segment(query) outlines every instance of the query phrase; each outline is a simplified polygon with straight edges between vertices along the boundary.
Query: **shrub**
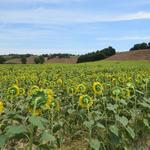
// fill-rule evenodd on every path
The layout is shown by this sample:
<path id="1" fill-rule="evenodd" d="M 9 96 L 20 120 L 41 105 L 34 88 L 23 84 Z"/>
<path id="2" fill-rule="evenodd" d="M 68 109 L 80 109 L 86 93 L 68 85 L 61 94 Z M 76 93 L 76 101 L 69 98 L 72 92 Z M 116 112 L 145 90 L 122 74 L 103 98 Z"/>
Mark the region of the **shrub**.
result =
<path id="1" fill-rule="evenodd" d="M 45 62 L 45 58 L 42 56 L 37 56 L 39 57 L 35 57 L 34 62 L 37 64 L 43 64 Z"/>
<path id="2" fill-rule="evenodd" d="M 24 56 L 22 56 L 21 59 L 22 64 L 26 64 L 27 62 L 27 58 Z"/>
<path id="3" fill-rule="evenodd" d="M 3 56 L 0 56 L 0 64 L 4 64 L 6 60 Z"/>

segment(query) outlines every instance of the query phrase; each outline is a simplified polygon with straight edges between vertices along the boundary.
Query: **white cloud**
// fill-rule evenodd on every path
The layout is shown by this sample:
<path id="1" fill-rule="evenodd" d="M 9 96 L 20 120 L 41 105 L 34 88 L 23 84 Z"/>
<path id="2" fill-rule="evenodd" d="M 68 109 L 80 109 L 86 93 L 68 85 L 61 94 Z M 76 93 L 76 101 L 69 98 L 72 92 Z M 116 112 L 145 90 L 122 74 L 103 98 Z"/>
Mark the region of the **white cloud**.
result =
<path id="1" fill-rule="evenodd" d="M 54 9 L 36 8 L 38 9 L 34 9 L 16 10 L 10 10 L 12 11 L 6 10 L 0 10 L 0 23 L 23 23 L 42 24 L 49 24 L 47 25 L 54 24 L 60 24 L 79 23 L 86 23 L 105 22 L 125 21 L 131 20 L 144 19 L 150 19 L 150 12 L 139 12 L 127 14 L 119 14 L 121 15 L 115 14 L 110 14 L 102 15 L 95 12 L 96 13 L 92 12 L 92 13 L 84 11 L 76 11 L 61 9 Z"/>
<path id="2" fill-rule="evenodd" d="M 97 40 L 102 41 L 120 41 L 133 40 L 150 40 L 150 36 L 124 36 L 120 37 L 98 37 Z"/>

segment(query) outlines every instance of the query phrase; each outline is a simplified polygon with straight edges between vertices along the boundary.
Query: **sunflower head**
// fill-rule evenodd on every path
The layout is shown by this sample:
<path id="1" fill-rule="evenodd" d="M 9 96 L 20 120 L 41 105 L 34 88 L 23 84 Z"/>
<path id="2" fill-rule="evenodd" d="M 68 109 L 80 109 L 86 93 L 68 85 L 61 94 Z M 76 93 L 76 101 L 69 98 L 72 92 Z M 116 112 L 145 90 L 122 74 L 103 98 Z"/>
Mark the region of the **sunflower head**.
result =
<path id="1" fill-rule="evenodd" d="M 39 87 L 34 85 L 35 86 L 31 86 L 29 90 L 29 94 L 30 96 L 36 94 L 37 91 L 39 91 Z"/>
<path id="2" fill-rule="evenodd" d="M 0 101 L 0 112 L 1 114 L 4 110 L 4 105 L 2 101 Z"/>
<path id="3" fill-rule="evenodd" d="M 31 108 L 34 108 L 35 106 L 35 104 L 37 109 L 40 108 L 46 104 L 46 102 L 51 98 L 49 96 L 45 90 L 40 90 L 38 91 L 34 94 L 32 95 L 30 99 L 29 104 Z"/>
<path id="4" fill-rule="evenodd" d="M 54 94 L 53 90 L 49 89 L 47 89 L 47 94 L 52 97 L 54 97 Z"/>
<path id="5" fill-rule="evenodd" d="M 88 109 L 93 105 L 93 99 L 88 95 L 81 95 L 79 98 L 79 106 L 83 108 Z"/>
<path id="6" fill-rule="evenodd" d="M 96 94 L 101 95 L 103 92 L 103 87 L 101 83 L 99 82 L 94 82 L 93 84 L 93 88 L 94 94 Z"/>
<path id="7" fill-rule="evenodd" d="M 77 92 L 76 91 L 75 87 L 71 86 L 73 87 L 69 87 L 67 91 L 68 91 L 68 94 L 73 95 Z"/>
<path id="8" fill-rule="evenodd" d="M 130 94 L 130 90 L 126 88 L 122 88 L 121 93 L 121 97 L 124 99 L 129 99 L 131 95 Z"/>
<path id="9" fill-rule="evenodd" d="M 62 85 L 63 83 L 62 79 L 58 79 L 57 82 L 58 85 Z"/>
<path id="10" fill-rule="evenodd" d="M 53 91 L 49 89 L 48 91 L 47 89 L 48 99 L 45 105 L 45 109 L 49 109 L 49 108 L 54 97 L 54 95 Z"/>
<path id="11" fill-rule="evenodd" d="M 128 82 L 130 83 L 127 83 L 127 87 L 130 92 L 130 95 L 133 96 L 134 95 L 135 87 L 132 83 Z"/>
<path id="12" fill-rule="evenodd" d="M 111 97 L 115 100 L 119 100 L 121 95 L 121 88 L 120 87 L 117 87 L 113 88 L 113 89 L 111 93 Z"/>
<path id="13" fill-rule="evenodd" d="M 16 85 L 14 85 L 9 88 L 8 89 L 8 94 L 11 96 L 18 96 L 20 92 L 20 90 L 18 86 Z"/>
<path id="14" fill-rule="evenodd" d="M 86 91 L 86 87 L 82 84 L 79 84 L 77 87 L 77 92 L 82 93 L 84 93 Z"/>
<path id="15" fill-rule="evenodd" d="M 128 82 L 127 85 L 128 88 L 131 89 L 135 89 L 135 88 L 133 84 L 134 83 Z"/>

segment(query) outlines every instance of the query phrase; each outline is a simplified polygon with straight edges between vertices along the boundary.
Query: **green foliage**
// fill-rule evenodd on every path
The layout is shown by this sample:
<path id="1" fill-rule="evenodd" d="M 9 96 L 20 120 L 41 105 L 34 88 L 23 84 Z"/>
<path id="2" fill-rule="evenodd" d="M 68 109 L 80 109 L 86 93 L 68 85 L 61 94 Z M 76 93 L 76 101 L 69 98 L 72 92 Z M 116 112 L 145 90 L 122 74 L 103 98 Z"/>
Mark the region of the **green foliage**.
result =
<path id="1" fill-rule="evenodd" d="M 34 62 L 37 64 L 42 64 L 46 61 L 45 60 L 44 56 L 39 56 L 34 58 Z"/>
<path id="2" fill-rule="evenodd" d="M 21 60 L 22 64 L 26 64 L 27 63 L 27 59 L 24 55 L 22 58 L 21 56 Z"/>
<path id="3" fill-rule="evenodd" d="M 29 117 L 29 122 L 34 126 L 36 126 L 41 129 L 44 129 L 44 124 L 47 123 L 47 120 L 41 117 L 37 116 L 33 116 Z"/>
<path id="4" fill-rule="evenodd" d="M 113 55 L 116 53 L 115 49 L 111 47 L 107 47 L 109 48 L 106 48 L 102 50 L 99 51 L 99 50 L 95 52 L 90 53 L 83 55 L 79 56 L 78 61 L 77 59 L 77 63 L 87 62 L 92 61 L 96 61 L 104 59 Z"/>
<path id="5" fill-rule="evenodd" d="M 99 150 L 100 148 L 100 141 L 99 143 L 98 139 L 91 139 L 90 143 L 89 143 L 91 148 L 95 150 Z"/>
<path id="6" fill-rule="evenodd" d="M 0 64 L 4 64 L 6 60 L 3 56 L 0 56 Z"/>
<path id="7" fill-rule="evenodd" d="M 72 56 L 76 56 L 72 54 L 65 53 L 61 54 L 63 53 L 58 53 L 54 54 L 51 54 L 47 55 L 49 54 L 43 55 L 44 56 L 48 57 L 48 59 L 57 58 L 55 57 L 62 58 L 70 58 Z"/>
<path id="8" fill-rule="evenodd" d="M 71 148 L 99 150 L 126 149 L 133 150 L 135 145 L 131 147 L 133 143 L 141 143 L 145 141 L 139 142 L 137 141 L 149 133 L 150 127 L 150 72 L 149 61 L 99 61 L 101 62 L 86 63 L 70 65 L 55 64 L 39 65 L 0 65 L 0 137 L 0 149 L 13 149 L 44 150 L 67 149 Z M 95 82 L 101 83 L 103 90 L 101 94 L 95 92 L 96 88 L 93 86 Z M 85 95 L 85 94 L 90 96 L 93 103 L 88 107 L 83 107 L 88 103 L 87 98 L 83 100 L 79 98 Z M 78 91 L 78 86 L 82 84 L 85 86 L 85 91 Z M 75 90 L 74 94 L 67 89 L 72 88 L 72 86 Z M 10 94 L 16 89 L 18 92 L 14 95 Z M 14 88 L 12 92 L 12 87 Z"/>
<path id="9" fill-rule="evenodd" d="M 141 44 L 136 44 L 129 50 L 131 51 L 140 50 L 149 49 L 150 47 L 150 43 L 146 44 L 148 43 L 139 43 Z"/>

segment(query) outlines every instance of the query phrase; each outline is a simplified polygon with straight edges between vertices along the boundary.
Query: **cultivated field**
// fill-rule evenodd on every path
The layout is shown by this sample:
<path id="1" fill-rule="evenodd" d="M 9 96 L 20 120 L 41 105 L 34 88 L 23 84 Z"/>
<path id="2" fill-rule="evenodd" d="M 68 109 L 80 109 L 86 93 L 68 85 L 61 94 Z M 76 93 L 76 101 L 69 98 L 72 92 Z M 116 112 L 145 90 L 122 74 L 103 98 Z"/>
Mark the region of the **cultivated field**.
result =
<path id="1" fill-rule="evenodd" d="M 148 150 L 150 147 L 149 137 L 150 123 L 150 61 L 128 61 L 123 62 L 119 61 L 100 61 L 102 62 L 87 63 L 71 65 L 54 64 L 32 65 L 0 65 L 0 148 L 3 150 L 8 150 L 12 149 L 19 150 L 54 150 L 85 150 L 89 149 L 98 150 L 129 150 L 140 149 Z"/>

